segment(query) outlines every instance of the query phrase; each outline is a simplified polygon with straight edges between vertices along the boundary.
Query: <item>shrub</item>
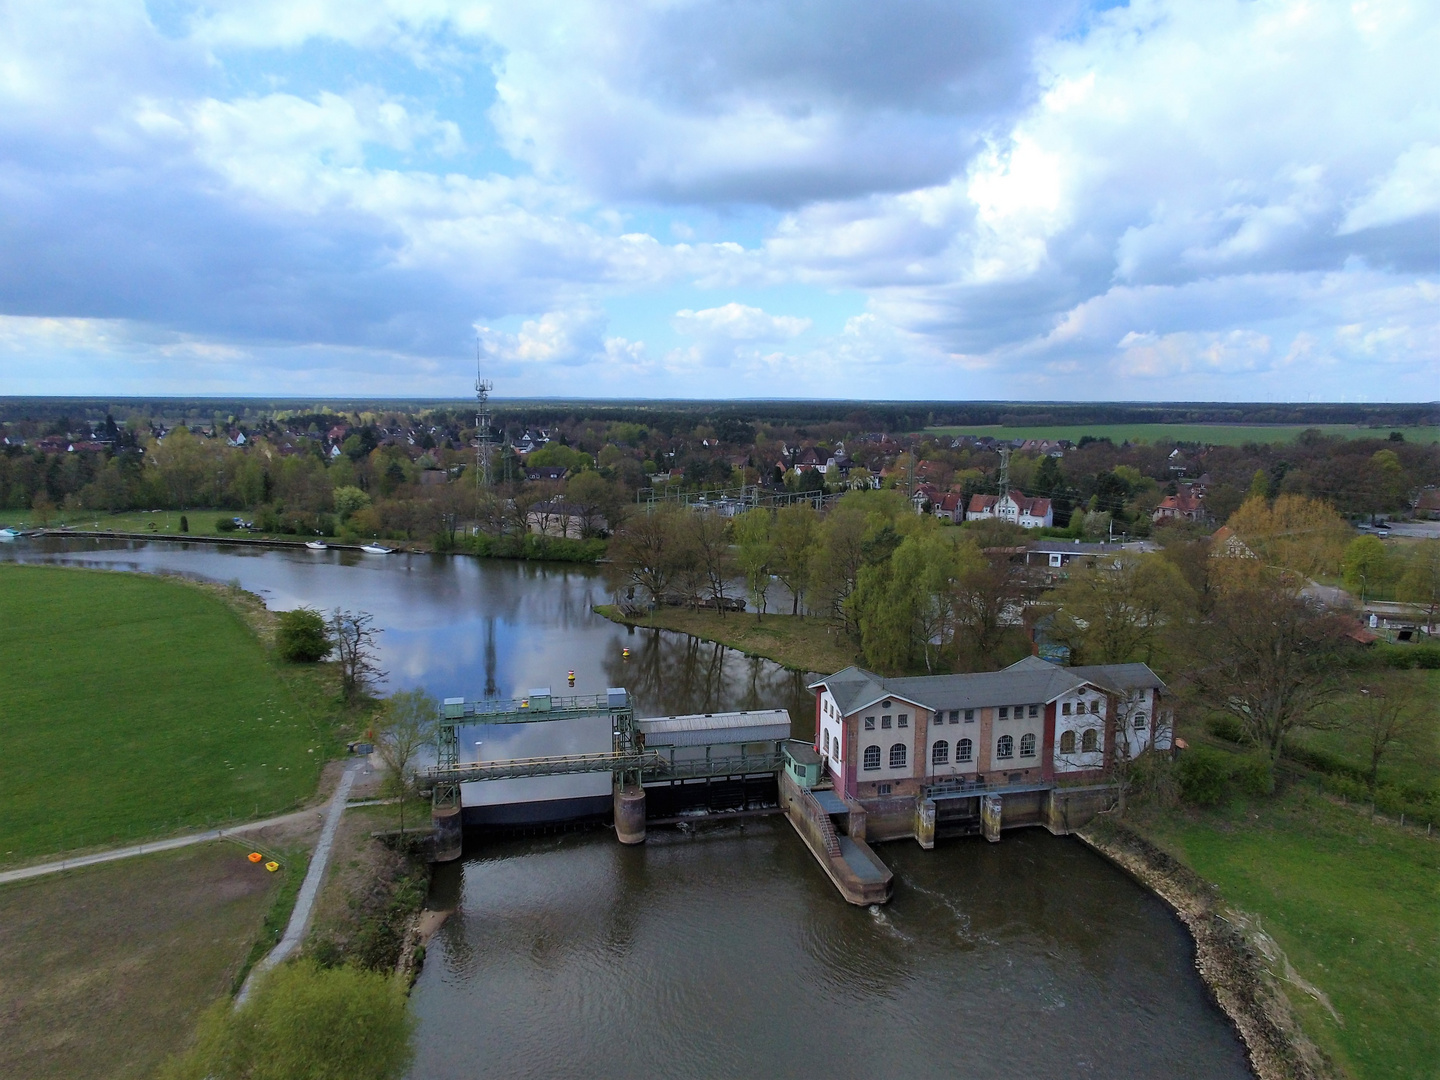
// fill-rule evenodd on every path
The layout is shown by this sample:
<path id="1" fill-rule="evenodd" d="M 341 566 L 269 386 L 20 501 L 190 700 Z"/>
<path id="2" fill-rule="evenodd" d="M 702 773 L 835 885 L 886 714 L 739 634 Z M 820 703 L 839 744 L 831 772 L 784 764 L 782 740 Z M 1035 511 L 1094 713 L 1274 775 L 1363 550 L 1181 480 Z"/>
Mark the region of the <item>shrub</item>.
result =
<path id="1" fill-rule="evenodd" d="M 1231 772 L 1231 767 L 1224 753 L 1205 747 L 1196 747 L 1183 752 L 1175 769 L 1183 798 L 1200 806 L 1212 805 L 1221 801 L 1226 793 Z"/>
<path id="2" fill-rule="evenodd" d="M 234 532 L 237 527 L 232 517 L 223 517 L 216 520 L 216 530 L 223 532 Z"/>
<path id="3" fill-rule="evenodd" d="M 288 662 L 313 663 L 323 659 L 331 650 L 326 621 L 320 613 L 312 609 L 300 608 L 280 613 L 277 639 L 277 648 L 281 657 Z"/>
<path id="4" fill-rule="evenodd" d="M 189 533 L 189 528 L 188 517 L 182 514 L 179 521 L 179 531 L 182 533 Z"/>
<path id="5" fill-rule="evenodd" d="M 1207 728 L 1212 735 L 1225 741 L 1239 745 L 1249 741 L 1243 726 L 1239 719 L 1233 716 L 1223 714 L 1210 717 L 1206 723 Z"/>
<path id="6" fill-rule="evenodd" d="M 1272 794 L 1274 787 L 1274 776 L 1269 758 L 1264 753 L 1248 754 L 1233 763 L 1231 774 L 1238 789 L 1244 794 L 1256 797 Z"/>
<path id="7" fill-rule="evenodd" d="M 408 1011 L 404 989 L 387 975 L 346 966 L 325 969 L 303 960 L 277 968 L 261 981 L 252 998 L 242 1007 L 232 1011 L 228 999 L 217 1004 L 202 1017 L 194 1049 L 169 1063 L 160 1075 L 168 1080 L 301 1080 L 394 1080 L 404 1075 L 412 1060 L 413 1019 Z"/>

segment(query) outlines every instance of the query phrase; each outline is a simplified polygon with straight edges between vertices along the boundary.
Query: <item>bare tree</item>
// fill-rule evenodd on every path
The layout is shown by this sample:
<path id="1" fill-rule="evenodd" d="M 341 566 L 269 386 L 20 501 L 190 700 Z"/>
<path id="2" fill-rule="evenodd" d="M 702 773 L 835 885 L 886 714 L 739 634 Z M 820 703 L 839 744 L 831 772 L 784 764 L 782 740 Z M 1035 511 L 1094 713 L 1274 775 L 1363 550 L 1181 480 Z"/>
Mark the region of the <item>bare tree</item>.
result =
<path id="1" fill-rule="evenodd" d="M 631 594 L 637 588 L 647 594 L 652 605 L 660 605 L 667 591 L 673 574 L 679 524 L 676 519 L 679 511 L 666 508 L 649 514 L 637 514 L 618 531 L 610 551 L 613 580 L 618 590 L 624 590 Z"/>
<path id="2" fill-rule="evenodd" d="M 414 791 L 414 763 L 419 752 L 435 738 L 440 712 L 437 701 L 421 688 L 396 693 L 389 698 L 376 727 L 376 749 L 389 769 L 388 786 L 399 797 L 401 833 L 404 829 L 405 799 Z"/>
<path id="3" fill-rule="evenodd" d="M 736 569 L 725 520 L 716 514 L 702 513 L 693 516 L 691 546 L 702 575 L 706 595 L 723 618 L 728 606 L 727 584 Z"/>
<path id="4" fill-rule="evenodd" d="M 375 685 L 385 680 L 387 674 L 379 668 L 376 657 L 376 640 L 382 631 L 373 625 L 373 615 L 363 612 L 357 613 L 335 608 L 330 619 L 330 636 L 341 670 L 343 695 L 346 701 L 352 703 L 368 692 Z"/>
<path id="5" fill-rule="evenodd" d="M 1285 739 L 1295 728 L 1314 725 L 1319 719 L 1319 709 L 1341 690 L 1339 655 L 1347 644 L 1343 619 L 1311 606 L 1278 576 L 1265 574 L 1224 589 L 1208 620 L 1196 626 L 1194 648 L 1196 660 L 1188 682 L 1210 705 L 1237 717 L 1255 744 L 1266 749 L 1272 764 L 1278 761 Z"/>
<path id="6" fill-rule="evenodd" d="M 1363 742 L 1369 757 L 1367 783 L 1373 792 L 1377 784 L 1380 763 L 1386 754 L 1400 745 L 1432 746 L 1435 715 L 1422 682 L 1407 673 L 1391 675 L 1387 680 L 1359 688 L 1357 697 L 1341 712 L 1341 725 L 1355 733 Z"/>
<path id="7" fill-rule="evenodd" d="M 974 654 L 976 666 L 985 670 L 993 669 L 1008 629 L 1006 620 L 1022 599 L 1024 584 L 1023 571 L 1002 556 L 988 556 L 963 570 L 959 576 L 954 593 L 954 608 L 957 640 L 964 639 Z"/>

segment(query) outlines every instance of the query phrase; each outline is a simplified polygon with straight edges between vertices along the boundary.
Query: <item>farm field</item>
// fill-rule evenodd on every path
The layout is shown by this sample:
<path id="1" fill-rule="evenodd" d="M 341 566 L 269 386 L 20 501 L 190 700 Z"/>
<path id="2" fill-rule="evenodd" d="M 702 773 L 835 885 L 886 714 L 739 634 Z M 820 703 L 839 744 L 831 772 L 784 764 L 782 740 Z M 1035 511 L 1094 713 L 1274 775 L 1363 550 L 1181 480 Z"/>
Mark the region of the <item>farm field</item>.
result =
<path id="1" fill-rule="evenodd" d="M 303 674 L 287 679 L 239 613 L 219 597 L 195 586 L 146 575 L 3 564 L 0 569 L 0 696 L 6 704 L 0 723 L 5 752 L 0 757 L 0 865 L 26 862 L 68 850 L 118 845 L 158 835 L 285 811 L 312 796 L 331 745 Z"/>
<path id="2" fill-rule="evenodd" d="M 1256 425 L 1135 423 L 1091 425 L 933 427 L 925 430 L 938 435 L 956 436 L 961 435 L 990 436 L 999 439 L 1067 439 L 1077 442 L 1084 437 L 1109 438 L 1118 444 L 1123 441 L 1170 444 L 1174 442 L 1240 445 L 1247 443 L 1291 442 L 1303 431 L 1316 427 L 1327 435 L 1351 438 L 1387 438 L 1391 430 L 1400 430 L 1409 442 L 1440 443 L 1440 427 L 1364 428 L 1352 425 Z"/>
<path id="3" fill-rule="evenodd" d="M 1355 807 L 1344 807 L 1297 783 L 1264 800 L 1239 798 L 1211 810 L 1147 815 L 1135 824 L 1215 886 L 1229 904 L 1255 917 L 1286 953 L 1296 972 L 1324 994 L 1335 1011 L 1295 986 L 1285 987 L 1307 1033 L 1339 1063 L 1345 1075 L 1360 1078 L 1433 1076 L 1440 1053 L 1440 1031 L 1435 1022 L 1435 1003 L 1440 997 L 1440 898 L 1435 883 L 1440 866 L 1440 842 L 1417 830 L 1373 822 Z"/>
<path id="4" fill-rule="evenodd" d="M 218 842 L 81 869 L 0 887 L 0 1048 L 0 1075 L 36 1079 L 82 1077 L 114 1079 L 150 1077 L 166 1057 L 182 1049 L 201 1011 L 229 990 L 250 945 L 261 938 L 266 916 L 285 877 L 248 862 L 244 847 Z"/>

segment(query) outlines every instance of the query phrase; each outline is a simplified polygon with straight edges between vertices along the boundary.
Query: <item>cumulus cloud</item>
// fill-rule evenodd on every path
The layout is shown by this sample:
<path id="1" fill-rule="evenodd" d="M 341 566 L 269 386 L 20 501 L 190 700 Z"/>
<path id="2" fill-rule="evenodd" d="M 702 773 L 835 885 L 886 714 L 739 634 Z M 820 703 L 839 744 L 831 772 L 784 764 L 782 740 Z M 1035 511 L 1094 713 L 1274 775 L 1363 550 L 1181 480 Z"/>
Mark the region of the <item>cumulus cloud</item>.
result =
<path id="1" fill-rule="evenodd" d="M 798 336 L 812 325 L 812 320 L 804 317 L 771 315 L 759 308 L 732 302 L 719 307 L 697 311 L 686 309 L 675 312 L 674 327 L 681 333 L 692 336 L 740 341 L 781 341 Z"/>

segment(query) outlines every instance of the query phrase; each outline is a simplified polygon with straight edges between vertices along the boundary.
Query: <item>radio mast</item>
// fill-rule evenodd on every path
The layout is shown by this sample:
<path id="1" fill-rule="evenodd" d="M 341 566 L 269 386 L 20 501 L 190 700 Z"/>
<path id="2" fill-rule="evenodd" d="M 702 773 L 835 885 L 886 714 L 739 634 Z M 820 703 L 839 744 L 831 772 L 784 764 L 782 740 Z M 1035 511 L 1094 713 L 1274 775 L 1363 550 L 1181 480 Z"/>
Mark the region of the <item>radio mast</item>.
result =
<path id="1" fill-rule="evenodd" d="M 480 346 L 477 340 L 477 372 L 475 386 L 477 401 L 476 430 L 477 434 L 477 489 L 489 490 L 493 485 L 491 454 L 491 417 L 488 397 L 493 388 L 493 382 L 482 378 L 480 364 Z"/>

